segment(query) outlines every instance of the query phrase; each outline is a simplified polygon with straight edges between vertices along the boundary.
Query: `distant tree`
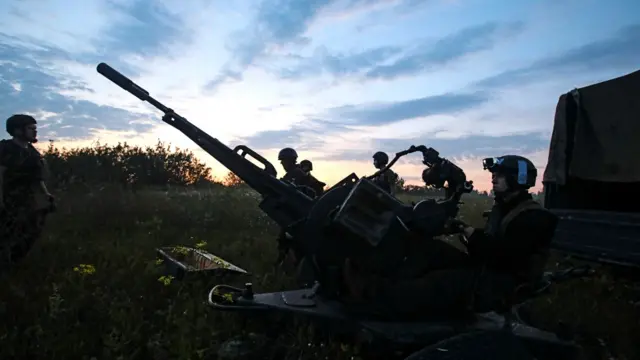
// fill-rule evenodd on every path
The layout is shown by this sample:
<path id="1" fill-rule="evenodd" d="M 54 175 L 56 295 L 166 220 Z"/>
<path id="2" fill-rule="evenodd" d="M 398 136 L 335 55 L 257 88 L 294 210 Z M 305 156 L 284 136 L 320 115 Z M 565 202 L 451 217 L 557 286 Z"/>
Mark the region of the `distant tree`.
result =
<path id="1" fill-rule="evenodd" d="M 425 188 L 424 186 L 414 185 L 405 185 L 404 188 L 404 192 L 410 193 L 413 194 L 423 193 L 425 192 Z"/>
<path id="2" fill-rule="evenodd" d="M 405 191 L 405 181 L 402 177 L 398 176 L 394 184 L 394 188 L 396 192 L 401 192 Z"/>
<path id="3" fill-rule="evenodd" d="M 234 173 L 232 172 L 228 172 L 223 181 L 223 184 L 226 186 L 233 187 L 237 187 L 241 186 L 245 184 L 243 180 Z"/>
<path id="4" fill-rule="evenodd" d="M 197 159 L 192 152 L 176 149 L 172 151 L 170 146 L 159 141 L 155 146 L 143 148 L 138 146 L 131 146 L 126 143 L 110 146 L 97 143 L 92 147 L 84 147 L 72 149 L 60 149 L 55 146 L 54 142 L 50 142 L 48 148 L 42 153 L 47 165 L 48 183 L 53 187 L 65 187 L 72 184 L 94 185 L 99 184 L 119 184 L 125 187 L 156 186 L 188 186 L 212 184 L 211 169 Z"/>

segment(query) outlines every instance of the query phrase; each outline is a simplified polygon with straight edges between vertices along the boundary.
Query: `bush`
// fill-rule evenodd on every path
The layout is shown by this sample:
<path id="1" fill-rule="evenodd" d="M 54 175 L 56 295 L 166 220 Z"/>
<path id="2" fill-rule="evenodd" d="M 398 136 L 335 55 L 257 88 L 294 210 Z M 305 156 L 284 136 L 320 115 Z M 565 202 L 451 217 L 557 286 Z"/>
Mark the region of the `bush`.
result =
<path id="1" fill-rule="evenodd" d="M 48 166 L 49 177 L 48 182 L 51 187 L 58 188 L 64 188 L 75 185 L 90 186 L 101 184 L 117 184 L 124 187 L 138 188 L 142 187 L 193 186 L 207 185 L 212 184 L 211 169 L 197 159 L 193 153 L 179 149 L 171 150 L 171 145 L 166 145 L 159 141 L 155 147 L 145 147 L 131 146 L 125 143 L 114 146 L 102 145 L 98 143 L 93 147 L 78 148 L 69 150 L 57 148 L 52 141 L 43 155 Z"/>

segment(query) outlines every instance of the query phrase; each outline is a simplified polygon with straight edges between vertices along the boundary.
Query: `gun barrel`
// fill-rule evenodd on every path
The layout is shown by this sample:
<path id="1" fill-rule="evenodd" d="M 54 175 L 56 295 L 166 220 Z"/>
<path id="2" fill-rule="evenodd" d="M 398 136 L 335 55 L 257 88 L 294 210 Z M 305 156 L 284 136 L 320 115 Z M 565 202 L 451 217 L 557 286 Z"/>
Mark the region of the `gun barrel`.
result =
<path id="1" fill-rule="evenodd" d="M 149 103 L 165 114 L 161 120 L 179 130 L 224 166 L 238 176 L 248 185 L 260 193 L 267 204 L 282 204 L 280 205 L 269 205 L 272 209 L 269 215 L 282 225 L 294 221 L 307 214 L 313 202 L 311 198 L 301 192 L 296 190 L 294 186 L 286 183 L 276 178 L 277 173 L 274 166 L 266 159 L 245 145 L 239 145 L 235 149 L 231 149 L 217 139 L 212 137 L 165 105 L 153 98 L 150 93 L 122 74 L 105 63 L 100 63 L 97 67 L 97 72 L 141 100 Z M 248 153 L 265 167 L 261 169 L 245 157 Z M 279 200 L 284 200 L 284 204 Z"/>

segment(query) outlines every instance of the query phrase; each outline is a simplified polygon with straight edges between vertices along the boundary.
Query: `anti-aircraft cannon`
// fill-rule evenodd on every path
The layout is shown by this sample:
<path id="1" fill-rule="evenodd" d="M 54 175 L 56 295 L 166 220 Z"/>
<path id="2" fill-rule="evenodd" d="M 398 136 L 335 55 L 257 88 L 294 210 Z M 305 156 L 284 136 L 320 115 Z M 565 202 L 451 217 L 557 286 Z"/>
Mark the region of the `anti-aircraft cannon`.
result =
<path id="1" fill-rule="evenodd" d="M 291 236 L 291 248 L 300 260 L 300 278 L 305 284 L 306 289 L 260 294 L 255 293 L 250 283 L 241 289 L 223 285 L 216 286 L 210 291 L 208 301 L 213 308 L 224 311 L 278 311 L 318 317 L 335 323 L 344 330 L 363 331 L 373 340 L 383 338 L 395 343 L 432 344 L 459 334 L 472 334 L 478 332 L 498 332 L 511 334 L 524 341 L 533 352 L 548 354 L 559 353 L 558 358 L 569 359 L 575 348 L 574 342 L 511 320 L 510 308 L 503 314 L 476 314 L 471 318 L 451 320 L 416 319 L 411 323 L 377 319 L 365 315 L 353 315 L 339 300 L 343 285 L 341 281 L 341 268 L 346 258 L 358 258 L 367 272 L 383 274 L 394 269 L 405 258 L 403 242 L 417 238 L 426 241 L 446 231 L 445 221 L 457 215 L 461 196 L 473 190 L 472 183 L 458 166 L 440 157 L 436 150 L 419 145 L 398 153 L 384 170 L 391 167 L 400 157 L 420 151 L 426 168 L 422 175 L 425 184 L 441 188 L 447 183 L 445 199 L 439 201 L 425 200 L 413 205 L 407 205 L 379 188 L 367 177 L 360 178 L 352 173 L 318 198 L 312 198 L 295 185 L 278 179 L 274 166 L 266 159 L 244 144 L 231 149 L 152 97 L 147 91 L 106 64 L 101 62 L 97 67 L 98 72 L 139 99 L 148 102 L 164 113 L 163 121 L 179 130 L 261 195 L 260 208 Z M 248 154 L 261 164 L 262 169 L 246 158 Z M 554 280 L 554 273 L 546 276 L 547 283 Z M 546 286 L 535 288 L 530 294 L 542 291 Z M 475 353 L 476 348 L 466 352 Z"/>
<path id="2" fill-rule="evenodd" d="M 462 169 L 445 159 L 441 158 L 436 150 L 422 146 L 412 146 L 407 150 L 397 153 L 395 158 L 380 172 L 389 169 L 400 157 L 419 151 L 427 168 L 422 176 L 426 184 L 441 187 L 448 183 L 446 200 L 442 201 L 425 200 L 413 206 L 407 205 L 383 191 L 368 179 L 375 175 L 359 179 L 357 175 L 351 174 L 317 199 L 310 197 L 299 187 L 277 178 L 277 171 L 269 161 L 247 146 L 239 145 L 232 149 L 203 131 L 183 117 L 151 96 L 147 91 L 105 63 L 97 65 L 98 72 L 139 99 L 149 103 L 164 113 L 162 120 L 183 133 L 224 166 L 234 173 L 263 197 L 259 207 L 294 239 L 291 246 L 300 260 L 307 254 L 312 254 L 316 257 L 314 281 L 322 278 L 326 281 L 327 266 L 348 255 L 367 253 L 373 249 L 394 248 L 393 239 L 400 237 L 399 232 L 422 232 L 426 237 L 441 234 L 446 219 L 456 216 L 461 195 L 473 189 L 472 182 L 468 181 Z M 247 154 L 264 166 L 259 167 L 246 158 Z M 345 242 L 344 237 L 359 238 Z M 385 258 L 392 259 L 385 251 Z"/>

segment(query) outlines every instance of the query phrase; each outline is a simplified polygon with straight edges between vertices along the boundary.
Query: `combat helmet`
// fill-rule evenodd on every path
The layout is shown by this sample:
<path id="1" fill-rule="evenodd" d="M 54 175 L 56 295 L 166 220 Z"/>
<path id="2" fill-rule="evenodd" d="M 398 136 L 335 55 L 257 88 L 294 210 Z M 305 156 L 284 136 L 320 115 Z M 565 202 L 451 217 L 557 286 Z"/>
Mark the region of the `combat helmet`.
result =
<path id="1" fill-rule="evenodd" d="M 487 158 L 483 159 L 483 169 L 506 177 L 508 186 L 513 189 L 520 189 L 525 190 L 535 186 L 537 175 L 537 169 L 533 163 L 527 158 L 517 155 L 505 155 L 495 158 Z"/>
<path id="2" fill-rule="evenodd" d="M 38 124 L 34 117 L 24 114 L 14 114 L 6 120 L 6 130 L 11 136 L 15 136 L 15 130 L 23 128 L 28 125 Z"/>
<path id="3" fill-rule="evenodd" d="M 309 169 L 309 171 L 311 171 L 313 170 L 313 166 L 311 161 L 309 160 L 302 160 L 300 163 L 301 168 L 305 168 L 305 167 Z"/>
<path id="4" fill-rule="evenodd" d="M 278 157 L 278 161 L 285 160 L 295 160 L 299 157 L 297 153 L 294 149 L 290 148 L 284 148 L 279 152 Z"/>
<path id="5" fill-rule="evenodd" d="M 389 161 L 388 155 L 386 153 L 379 151 L 373 155 L 374 162 L 375 161 L 377 161 L 378 164 L 383 166 L 387 164 Z"/>

